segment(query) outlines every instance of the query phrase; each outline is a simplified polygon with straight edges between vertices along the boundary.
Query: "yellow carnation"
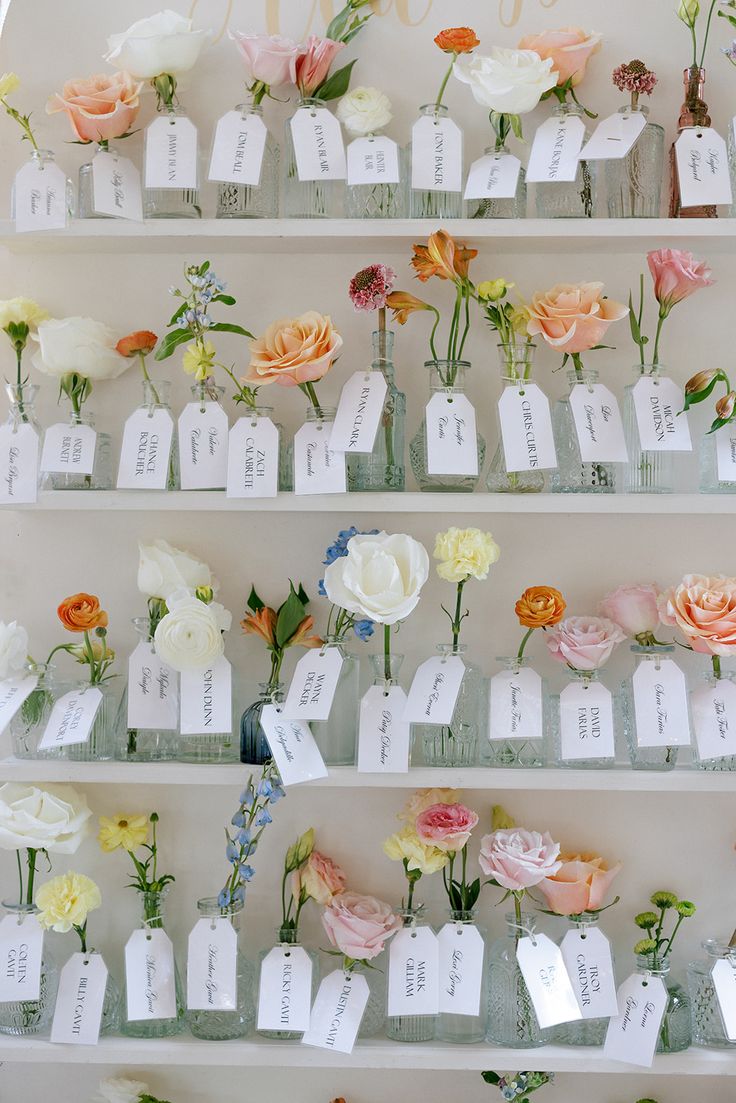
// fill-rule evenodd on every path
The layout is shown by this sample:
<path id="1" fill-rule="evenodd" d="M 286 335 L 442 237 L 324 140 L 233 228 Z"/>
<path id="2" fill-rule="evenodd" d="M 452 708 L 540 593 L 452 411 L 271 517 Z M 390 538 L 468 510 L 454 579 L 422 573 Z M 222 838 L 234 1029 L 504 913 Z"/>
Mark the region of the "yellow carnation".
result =
<path id="1" fill-rule="evenodd" d="M 19 77 L 13 71 L 0 75 L 0 99 L 4 99 L 19 87 L 20 83 Z"/>
<path id="2" fill-rule="evenodd" d="M 407 861 L 407 871 L 418 871 L 422 874 L 430 874 L 438 872 L 443 869 L 449 860 L 449 855 L 430 845 L 426 845 L 419 839 L 413 826 L 408 824 L 399 832 L 386 839 L 383 844 L 384 853 L 392 860 L 399 861 Z"/>
<path id="3" fill-rule="evenodd" d="M 145 815 L 118 815 L 110 818 L 101 816 L 98 838 L 101 849 L 106 852 L 111 852 L 120 848 L 130 852 L 147 842 L 149 830 L 149 818 Z"/>
<path id="4" fill-rule="evenodd" d="M 31 330 L 35 330 L 39 323 L 49 318 L 48 312 L 33 300 L 23 297 L 16 297 L 8 300 L 0 301 L 0 329 L 5 330 L 8 325 L 25 323 Z"/>
<path id="5" fill-rule="evenodd" d="M 449 582 L 457 583 L 465 581 L 470 577 L 481 580 L 487 577 L 490 566 L 498 560 L 501 551 L 491 535 L 475 528 L 461 529 L 452 527 L 445 532 L 437 534 L 434 551 L 434 558 L 440 561 L 437 570 L 439 577 Z"/>
<path id="6" fill-rule="evenodd" d="M 86 921 L 89 912 L 101 906 L 101 894 L 97 885 L 86 875 L 70 872 L 53 878 L 41 886 L 36 893 L 36 904 L 39 910 L 38 919 L 43 929 L 51 929 L 60 933 L 67 933 L 74 927 L 82 927 Z"/>
<path id="7" fill-rule="evenodd" d="M 210 374 L 216 353 L 214 345 L 210 341 L 205 341 L 203 346 L 193 343 L 188 345 L 184 353 L 182 366 L 185 372 L 195 376 L 197 381 L 202 381 Z"/>
<path id="8" fill-rule="evenodd" d="M 418 790 L 410 797 L 402 811 L 398 814 L 398 819 L 413 824 L 418 816 L 428 808 L 436 804 L 452 804 L 458 802 L 458 790 L 447 788 L 427 788 Z"/>

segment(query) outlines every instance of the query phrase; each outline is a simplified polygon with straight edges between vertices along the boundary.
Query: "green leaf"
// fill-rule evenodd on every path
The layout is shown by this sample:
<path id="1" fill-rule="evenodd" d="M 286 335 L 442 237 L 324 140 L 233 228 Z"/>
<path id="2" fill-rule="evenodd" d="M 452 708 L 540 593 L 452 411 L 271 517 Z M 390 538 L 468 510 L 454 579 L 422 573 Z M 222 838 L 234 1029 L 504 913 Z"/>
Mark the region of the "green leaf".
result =
<path id="1" fill-rule="evenodd" d="M 247 601 L 247 607 L 251 609 L 254 612 L 258 612 L 265 607 L 265 603 L 260 598 L 255 589 L 253 584 Z"/>
<path id="2" fill-rule="evenodd" d="M 187 329 L 177 329 L 166 335 L 159 346 L 154 355 L 154 360 L 161 361 L 170 357 L 178 346 L 193 339 L 191 332 Z"/>
<path id="3" fill-rule="evenodd" d="M 521 118 L 518 115 L 512 114 L 509 118 L 512 130 L 516 138 L 523 142 L 523 135 Z"/>
<path id="4" fill-rule="evenodd" d="M 208 328 L 208 332 L 229 332 L 238 334 L 246 337 L 252 339 L 254 335 L 242 327 L 234 324 L 220 322 L 212 325 Z"/>
<path id="5" fill-rule="evenodd" d="M 211 261 L 207 260 L 200 265 L 199 270 L 199 275 L 202 276 L 206 274 L 210 267 L 210 262 Z"/>
<path id="6" fill-rule="evenodd" d="M 686 411 L 693 405 L 703 401 L 709 397 L 719 381 L 726 381 L 725 374 L 718 372 L 704 390 L 691 394 L 685 394 L 684 405 L 684 411 Z"/>
<path id="7" fill-rule="evenodd" d="M 481 1074 L 483 1080 L 487 1083 L 497 1086 L 500 1082 L 501 1078 L 496 1072 L 490 1071 L 483 1071 Z"/>
<path id="8" fill-rule="evenodd" d="M 707 435 L 710 435 L 731 422 L 733 419 L 716 418 L 708 431 Z"/>
<path id="9" fill-rule="evenodd" d="M 276 643 L 279 648 L 287 646 L 305 615 L 304 607 L 291 582 L 290 591 L 288 598 L 281 607 L 278 614 L 276 628 Z"/>
<path id="10" fill-rule="evenodd" d="M 181 303 L 181 304 L 172 316 L 168 324 L 169 327 L 173 325 L 181 318 L 188 308 L 188 304 L 186 300 Z"/>
<path id="11" fill-rule="evenodd" d="M 310 600 L 306 592 L 303 587 L 302 583 L 300 581 L 297 591 L 297 595 L 305 608 L 309 605 Z"/>
<path id="12" fill-rule="evenodd" d="M 224 294 L 218 294 L 212 298 L 211 302 L 217 302 L 222 303 L 225 305 L 231 306 L 236 304 L 236 299 L 232 296 Z"/>
<path id="13" fill-rule="evenodd" d="M 354 59 L 345 66 L 338 70 L 326 79 L 319 88 L 314 91 L 313 96 L 320 99 L 327 101 L 341 97 L 347 92 L 349 86 L 352 70 L 357 59 Z"/>
<path id="14" fill-rule="evenodd" d="M 642 343 L 640 327 L 634 311 L 632 295 L 630 291 L 628 303 L 629 307 L 629 318 L 631 331 L 633 340 L 637 345 L 641 345 Z"/>

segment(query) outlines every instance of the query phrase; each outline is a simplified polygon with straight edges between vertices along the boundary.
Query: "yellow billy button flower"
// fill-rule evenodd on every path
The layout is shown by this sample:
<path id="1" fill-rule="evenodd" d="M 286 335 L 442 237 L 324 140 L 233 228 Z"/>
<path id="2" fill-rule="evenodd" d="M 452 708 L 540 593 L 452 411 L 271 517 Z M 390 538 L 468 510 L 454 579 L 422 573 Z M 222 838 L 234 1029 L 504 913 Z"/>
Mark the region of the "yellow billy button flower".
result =
<path id="1" fill-rule="evenodd" d="M 141 814 L 136 815 L 117 815 L 113 817 L 100 816 L 100 827 L 98 835 L 98 841 L 102 850 L 108 853 L 118 849 L 132 852 L 147 841 L 149 832 L 149 816 Z"/>

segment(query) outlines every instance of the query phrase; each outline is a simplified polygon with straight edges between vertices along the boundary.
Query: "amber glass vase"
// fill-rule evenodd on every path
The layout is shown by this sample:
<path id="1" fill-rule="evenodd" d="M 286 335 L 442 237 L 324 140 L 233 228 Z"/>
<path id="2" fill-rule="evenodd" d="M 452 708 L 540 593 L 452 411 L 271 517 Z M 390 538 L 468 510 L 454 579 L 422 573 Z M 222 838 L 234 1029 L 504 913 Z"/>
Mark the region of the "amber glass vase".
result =
<path id="1" fill-rule="evenodd" d="M 678 122 L 678 136 L 685 129 L 695 127 L 710 127 L 711 123 L 708 106 L 703 99 L 703 94 L 706 72 L 701 66 L 692 66 L 685 70 L 683 76 L 685 95 Z M 670 197 L 669 216 L 673 218 L 717 218 L 717 209 L 715 205 L 706 205 L 682 208 L 674 142 L 670 151 Z"/>

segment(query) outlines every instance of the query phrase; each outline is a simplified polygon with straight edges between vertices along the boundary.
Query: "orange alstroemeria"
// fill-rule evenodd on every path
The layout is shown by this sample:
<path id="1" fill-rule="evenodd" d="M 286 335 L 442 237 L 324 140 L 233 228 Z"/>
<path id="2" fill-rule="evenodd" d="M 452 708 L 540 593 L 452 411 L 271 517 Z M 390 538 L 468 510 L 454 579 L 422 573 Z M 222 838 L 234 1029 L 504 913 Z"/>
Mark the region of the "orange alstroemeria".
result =
<path id="1" fill-rule="evenodd" d="M 477 256 L 477 250 L 469 249 L 465 244 L 457 243 L 447 231 L 441 229 L 430 235 L 426 246 L 413 245 L 414 255 L 411 262 L 420 281 L 426 282 L 434 276 L 444 280 L 455 282 L 459 279 L 467 279 L 470 261 Z"/>
<path id="2" fill-rule="evenodd" d="M 393 318 L 399 325 L 404 325 L 411 314 L 417 311 L 432 310 L 431 306 L 416 297 L 410 293 L 402 291 L 396 291 L 389 294 L 386 299 L 386 304 L 391 310 L 393 314 Z"/>
<path id="3" fill-rule="evenodd" d="M 244 633 L 260 635 L 269 647 L 274 644 L 277 615 L 272 608 L 264 606 L 256 612 L 250 613 L 241 621 L 241 627 Z"/>
<path id="4" fill-rule="evenodd" d="M 324 642 L 321 638 L 315 635 L 307 635 L 314 626 L 314 618 L 310 615 L 304 618 L 297 628 L 293 636 L 289 642 L 289 646 L 301 646 L 307 648 L 315 648 L 322 647 Z"/>

